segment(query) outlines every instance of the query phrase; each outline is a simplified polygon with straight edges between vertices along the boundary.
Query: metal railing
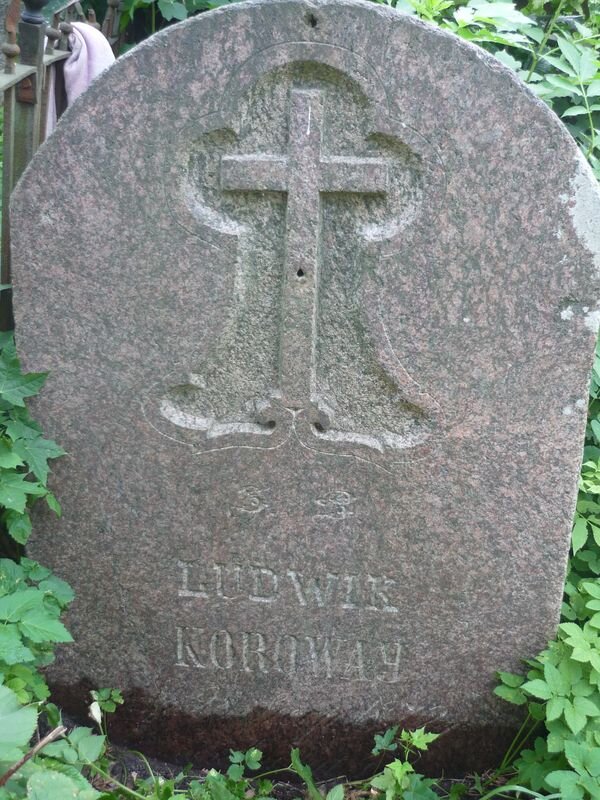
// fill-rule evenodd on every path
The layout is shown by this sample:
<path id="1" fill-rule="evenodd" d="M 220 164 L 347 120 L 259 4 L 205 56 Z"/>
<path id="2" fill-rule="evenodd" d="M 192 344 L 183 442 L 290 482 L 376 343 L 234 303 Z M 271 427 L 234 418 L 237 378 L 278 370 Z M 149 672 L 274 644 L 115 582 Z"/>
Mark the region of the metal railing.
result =
<path id="1" fill-rule="evenodd" d="M 69 55 L 68 37 L 72 30 L 72 21 L 83 21 L 100 28 L 92 11 L 86 20 L 79 0 L 67 0 L 49 5 L 51 24 L 42 11 L 50 0 L 11 0 L 5 20 L 6 39 L 1 47 L 5 60 L 4 73 L 0 74 L 0 91 L 3 95 L 3 130 L 2 213 L 0 263 L 0 282 L 3 286 L 10 284 L 10 234 L 9 201 L 13 188 L 45 137 L 48 105 L 53 91 L 57 117 L 66 109 L 66 97 L 62 75 L 62 64 Z M 120 0 L 108 0 L 107 13 L 101 29 L 116 54 L 119 44 Z M 13 326 L 10 291 L 5 289 L 0 296 L 0 330 L 10 330 Z M 50 78 L 54 70 L 54 81 Z"/>

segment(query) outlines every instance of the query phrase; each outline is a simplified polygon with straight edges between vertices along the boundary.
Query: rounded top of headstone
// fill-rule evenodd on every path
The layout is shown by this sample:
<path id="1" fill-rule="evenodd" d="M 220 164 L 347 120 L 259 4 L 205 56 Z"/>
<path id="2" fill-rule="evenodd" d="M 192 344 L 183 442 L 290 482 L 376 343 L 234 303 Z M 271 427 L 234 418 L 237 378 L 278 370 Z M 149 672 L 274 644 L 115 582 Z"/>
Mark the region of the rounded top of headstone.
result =
<path id="1" fill-rule="evenodd" d="M 168 28 L 121 59 L 74 104 L 33 160 L 13 196 L 11 209 L 16 336 L 26 369 L 52 371 L 33 412 L 69 454 L 56 470 L 64 517 L 44 519 L 29 551 L 76 585 L 75 645 L 57 668 L 60 683 L 146 687 L 152 720 L 183 711 L 208 718 L 211 731 L 223 731 L 228 717 L 265 710 L 258 736 L 281 746 L 296 723 L 321 748 L 327 718 L 382 728 L 404 719 L 444 719 L 444 728 L 496 721 L 503 713 L 491 705 L 490 684 L 497 669 L 517 669 L 522 657 L 543 647 L 558 620 L 586 419 L 587 380 L 595 346 L 599 295 L 598 186 L 564 126 L 516 77 L 494 58 L 450 35 L 373 2 L 274 0 L 233 4 Z M 111 647 L 98 648 L 98 629 Z"/>

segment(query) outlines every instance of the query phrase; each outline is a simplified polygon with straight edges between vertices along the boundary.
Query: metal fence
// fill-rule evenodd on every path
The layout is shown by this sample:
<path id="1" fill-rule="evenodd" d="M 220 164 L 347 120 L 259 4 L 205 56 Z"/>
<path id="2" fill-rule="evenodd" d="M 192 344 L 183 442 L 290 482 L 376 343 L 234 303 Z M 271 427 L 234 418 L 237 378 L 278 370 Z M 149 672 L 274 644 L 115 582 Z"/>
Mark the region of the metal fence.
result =
<path id="1" fill-rule="evenodd" d="M 11 193 L 19 178 L 45 137 L 48 105 L 52 91 L 58 117 L 66 109 L 66 103 L 62 67 L 69 54 L 68 39 L 74 20 L 83 21 L 100 28 L 92 11 L 85 17 L 79 0 L 66 0 L 48 5 L 48 0 L 11 0 L 5 19 L 6 38 L 1 48 L 5 61 L 4 73 L 0 75 L 0 90 L 3 94 L 3 129 L 2 216 L 0 262 L 0 282 L 4 285 L 10 284 L 10 234 L 9 201 Z M 120 0 L 108 0 L 107 13 L 101 28 L 116 55 L 119 45 Z M 9 290 L 3 290 L 0 297 L 0 330 L 10 330 L 13 324 Z M 47 6 L 46 15 L 42 10 Z"/>

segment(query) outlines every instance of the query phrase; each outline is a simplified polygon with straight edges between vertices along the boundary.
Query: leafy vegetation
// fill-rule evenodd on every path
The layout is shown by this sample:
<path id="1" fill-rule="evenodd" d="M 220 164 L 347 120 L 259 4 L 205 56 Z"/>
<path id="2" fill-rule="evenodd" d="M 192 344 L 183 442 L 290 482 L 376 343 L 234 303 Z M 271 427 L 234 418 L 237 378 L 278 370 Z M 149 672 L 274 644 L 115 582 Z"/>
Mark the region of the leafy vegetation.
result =
<path id="1" fill-rule="evenodd" d="M 437 736 L 424 730 L 400 731 L 394 727 L 376 736 L 372 755 L 381 760 L 370 780 L 335 785 L 325 792 L 294 748 L 287 769 L 260 773 L 262 754 L 258 749 L 231 752 L 229 769 L 193 778 L 187 769 L 170 779 L 155 774 L 146 761 L 145 774 L 116 780 L 107 733 L 107 718 L 124 700 L 117 690 L 105 687 L 92 693 L 90 711 L 94 726 L 67 730 L 50 698 L 42 669 L 53 660 L 55 646 L 72 639 L 59 618 L 74 596 L 69 586 L 44 567 L 25 557 L 22 550 L 31 532 L 30 509 L 35 502 L 44 502 L 58 515 L 61 507 L 47 486 L 49 461 L 64 454 L 57 444 L 45 438 L 27 410 L 26 401 L 43 387 L 45 374 L 22 374 L 11 334 L 0 334 L 0 516 L 7 533 L 0 565 L 0 800 L 116 800 L 120 798 L 159 800 L 178 797 L 188 800 L 267 800 L 277 791 L 272 779 L 278 775 L 302 781 L 309 800 L 373 797 L 388 800 L 433 800 L 441 795 L 457 800 L 471 788 L 457 782 L 447 791 L 415 770 L 415 760 Z M 501 673 L 496 695 L 523 708 L 526 719 L 495 773 L 475 779 L 474 786 L 485 800 L 497 796 L 545 797 L 566 800 L 600 800 L 600 354 L 598 350 L 591 384 L 588 428 L 561 624 L 556 639 L 541 653 L 527 662 L 527 675 Z M 600 2 L 531 0 L 527 5 L 479 0 L 374 0 L 416 16 L 483 47 L 516 72 L 563 120 L 599 177 L 600 169 Z M 148 22 L 147 33 L 169 22 L 236 0 L 124 0 L 124 26 L 141 13 Z"/>

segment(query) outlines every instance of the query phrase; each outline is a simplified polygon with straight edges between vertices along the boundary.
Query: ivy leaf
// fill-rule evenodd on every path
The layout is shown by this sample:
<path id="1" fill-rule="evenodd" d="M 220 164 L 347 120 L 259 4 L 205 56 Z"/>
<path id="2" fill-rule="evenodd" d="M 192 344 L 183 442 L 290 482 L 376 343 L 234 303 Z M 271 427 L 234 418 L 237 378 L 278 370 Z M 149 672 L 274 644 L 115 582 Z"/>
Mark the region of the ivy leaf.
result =
<path id="1" fill-rule="evenodd" d="M 65 627 L 60 621 L 49 616 L 47 612 L 43 609 L 34 609 L 24 615 L 19 623 L 19 627 L 23 634 L 36 643 L 51 642 L 69 642 L 73 641 L 71 636 Z"/>
<path id="2" fill-rule="evenodd" d="M 57 445 L 54 441 L 45 439 L 41 436 L 36 438 L 17 440 L 13 445 L 14 450 L 27 464 L 36 477 L 42 484 L 46 484 L 49 470 L 48 465 L 48 460 L 52 458 L 56 458 L 65 454 L 65 451 Z"/>

